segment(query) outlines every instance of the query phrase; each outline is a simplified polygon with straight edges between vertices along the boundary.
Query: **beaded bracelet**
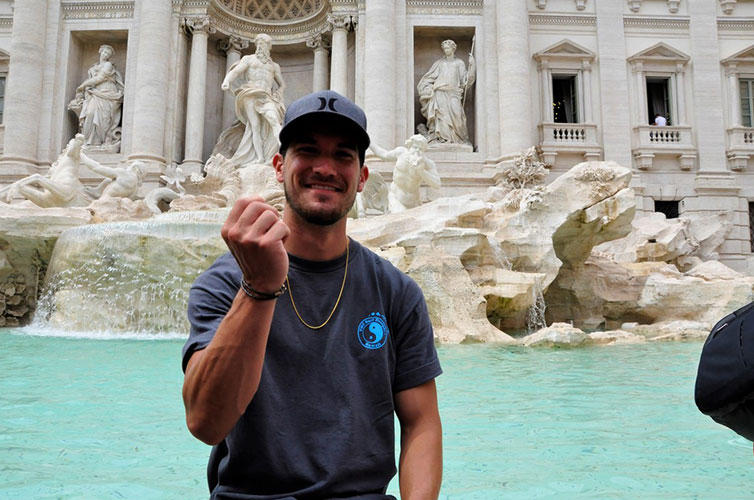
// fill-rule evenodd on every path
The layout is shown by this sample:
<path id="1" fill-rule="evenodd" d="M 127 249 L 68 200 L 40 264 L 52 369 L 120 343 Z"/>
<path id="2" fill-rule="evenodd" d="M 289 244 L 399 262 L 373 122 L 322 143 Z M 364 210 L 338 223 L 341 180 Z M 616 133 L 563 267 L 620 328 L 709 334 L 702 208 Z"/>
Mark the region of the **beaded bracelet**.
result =
<path id="1" fill-rule="evenodd" d="M 281 287 L 276 291 L 272 293 L 267 293 L 258 291 L 253 288 L 242 278 L 241 281 L 241 287 L 246 294 L 246 295 L 255 300 L 270 300 L 275 299 L 282 295 L 286 292 L 287 288 L 286 283 L 283 283 Z"/>

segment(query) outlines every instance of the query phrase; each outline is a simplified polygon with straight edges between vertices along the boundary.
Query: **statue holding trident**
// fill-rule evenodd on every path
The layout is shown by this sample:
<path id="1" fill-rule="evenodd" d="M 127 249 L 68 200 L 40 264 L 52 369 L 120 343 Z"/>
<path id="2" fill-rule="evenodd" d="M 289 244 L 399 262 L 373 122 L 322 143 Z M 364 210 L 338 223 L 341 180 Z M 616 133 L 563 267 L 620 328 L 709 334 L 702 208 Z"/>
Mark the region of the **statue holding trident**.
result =
<path id="1" fill-rule="evenodd" d="M 455 57 L 455 53 L 457 46 L 453 40 L 444 40 L 441 45 L 445 56 L 434 63 L 429 70 L 420 80 L 417 88 L 421 105 L 421 112 L 427 121 L 428 140 L 430 144 L 435 143 L 470 144 L 464 108 L 465 98 L 467 90 L 475 81 L 475 61 L 473 53 L 469 53 L 469 67 L 467 71 L 463 61 Z"/>

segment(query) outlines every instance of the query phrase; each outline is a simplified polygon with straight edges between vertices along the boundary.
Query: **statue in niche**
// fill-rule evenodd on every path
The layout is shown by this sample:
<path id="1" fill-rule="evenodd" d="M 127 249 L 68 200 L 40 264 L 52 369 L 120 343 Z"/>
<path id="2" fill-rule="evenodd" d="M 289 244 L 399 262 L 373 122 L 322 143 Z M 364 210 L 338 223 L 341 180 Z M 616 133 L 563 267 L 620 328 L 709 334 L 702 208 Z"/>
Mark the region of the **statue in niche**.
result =
<path id="1" fill-rule="evenodd" d="M 473 54 L 469 53 L 469 65 L 468 72 L 463 61 L 455 56 L 457 45 L 453 40 L 446 40 L 440 43 L 445 56 L 434 63 L 427 73 L 423 75 L 417 87 L 421 106 L 421 113 L 426 118 L 427 138 L 430 143 L 470 144 L 464 109 L 466 92 L 473 84 L 475 80 L 475 60 Z"/>
<path id="2" fill-rule="evenodd" d="M 441 185 L 441 179 L 435 164 L 425 153 L 428 147 L 427 139 L 422 135 L 417 134 L 412 136 L 405 141 L 405 146 L 400 146 L 390 151 L 387 151 L 373 143 L 369 147 L 380 159 L 396 163 L 393 173 L 393 178 L 389 188 L 388 197 L 388 209 L 390 213 L 401 212 L 421 205 L 421 197 L 420 188 L 422 184 L 426 184 L 433 189 L 438 189 Z"/>
<path id="3" fill-rule="evenodd" d="M 83 134 L 77 134 L 69 143 L 45 175 L 33 174 L 11 184 L 0 191 L 0 201 L 8 202 L 20 195 L 42 208 L 59 207 L 86 207 L 93 199 L 79 180 L 79 171 L 81 163 L 93 170 L 103 167 L 87 156 L 82 150 L 85 140 Z"/>
<path id="4" fill-rule="evenodd" d="M 285 86 L 280 68 L 270 57 L 271 39 L 267 34 L 258 34 L 254 40 L 256 47 L 255 54 L 245 56 L 231 66 L 221 86 L 222 90 L 229 92 L 235 96 L 235 112 L 241 123 L 233 126 L 243 125 L 244 129 L 240 141 L 231 159 L 242 167 L 249 164 L 270 164 L 273 156 L 279 149 L 278 135 L 285 114 L 284 95 Z"/>
<path id="5" fill-rule="evenodd" d="M 88 78 L 77 87 L 75 96 L 67 107 L 78 115 L 79 123 L 79 131 L 84 137 L 85 149 L 112 152 L 119 152 L 121 129 L 120 125 L 124 86 L 121 75 L 110 59 L 115 51 L 110 45 L 101 45 L 99 49 L 99 62 L 93 65 L 88 71 Z"/>

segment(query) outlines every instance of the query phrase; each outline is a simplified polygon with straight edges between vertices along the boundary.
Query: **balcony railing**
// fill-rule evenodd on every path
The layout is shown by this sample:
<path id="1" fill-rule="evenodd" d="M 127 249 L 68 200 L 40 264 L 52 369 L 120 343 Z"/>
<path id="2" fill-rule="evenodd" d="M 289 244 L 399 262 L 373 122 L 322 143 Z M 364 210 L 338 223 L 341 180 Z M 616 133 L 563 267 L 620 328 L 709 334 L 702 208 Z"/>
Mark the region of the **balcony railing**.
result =
<path id="1" fill-rule="evenodd" d="M 634 147 L 633 154 L 637 161 L 638 168 L 645 169 L 651 168 L 655 155 L 674 156 L 679 160 L 679 165 L 682 170 L 689 170 L 694 166 L 696 157 L 696 148 L 693 142 L 691 126 L 661 126 L 641 125 L 634 127 Z"/>
<path id="2" fill-rule="evenodd" d="M 754 156 L 754 128 L 750 127 L 742 127 L 738 126 L 727 129 L 728 142 L 729 146 L 726 152 L 729 160 L 729 164 L 732 170 L 739 171 L 744 170 L 748 164 L 751 157 Z"/>
<path id="3" fill-rule="evenodd" d="M 546 164 L 552 165 L 558 152 L 569 153 L 582 153 L 586 159 L 599 159 L 601 152 L 601 148 L 597 140 L 597 125 L 590 123 L 550 123 L 544 122 L 539 124 L 540 134 L 540 147 Z"/>

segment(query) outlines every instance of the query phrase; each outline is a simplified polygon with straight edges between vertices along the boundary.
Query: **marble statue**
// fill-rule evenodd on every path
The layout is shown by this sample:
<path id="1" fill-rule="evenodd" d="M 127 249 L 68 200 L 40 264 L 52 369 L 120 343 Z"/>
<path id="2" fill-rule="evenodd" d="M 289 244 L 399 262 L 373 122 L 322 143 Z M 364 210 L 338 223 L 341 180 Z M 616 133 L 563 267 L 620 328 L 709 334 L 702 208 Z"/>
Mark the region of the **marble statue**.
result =
<path id="1" fill-rule="evenodd" d="M 233 205 L 241 193 L 242 185 L 240 174 L 236 162 L 219 154 L 210 157 L 207 161 L 204 168 L 206 176 L 195 172 L 187 178 L 183 170 L 174 163 L 167 166 L 164 175 L 160 176 L 167 186 L 154 189 L 147 194 L 145 198 L 146 205 L 155 215 L 163 212 L 161 205 L 167 205 L 170 211 L 185 211 L 204 210 L 228 207 Z"/>
<path id="2" fill-rule="evenodd" d="M 19 180 L 0 190 L 0 200 L 8 203 L 18 195 L 22 196 L 42 208 L 57 207 L 86 207 L 93 199 L 79 180 L 79 171 L 81 163 L 93 170 L 102 166 L 87 156 L 82 150 L 85 139 L 82 134 L 77 134 L 67 145 L 61 154 L 52 165 L 46 174 L 34 174 Z"/>
<path id="3" fill-rule="evenodd" d="M 79 131 L 84 137 L 85 148 L 89 150 L 100 150 L 110 152 L 118 152 L 120 147 L 120 139 L 121 129 L 120 125 L 124 86 L 121 75 L 115 66 L 110 60 L 114 52 L 112 47 L 108 45 L 102 45 L 99 50 L 100 60 L 88 70 L 88 78 L 77 87 L 74 99 L 69 103 L 68 108 L 76 113 L 79 119 Z"/>
<path id="4" fill-rule="evenodd" d="M 429 143 L 470 144 L 464 109 L 465 97 L 467 91 L 473 84 L 475 80 L 475 60 L 473 54 L 469 53 L 469 65 L 468 72 L 463 61 L 455 56 L 457 45 L 453 40 L 444 40 L 441 45 L 445 57 L 436 61 L 422 77 L 417 87 L 421 106 L 421 113 L 426 118 Z"/>
<path id="5" fill-rule="evenodd" d="M 388 200 L 388 208 L 390 213 L 401 212 L 421 205 L 421 197 L 420 188 L 422 184 L 427 184 L 430 188 L 437 189 L 441 187 L 441 179 L 434 162 L 425 155 L 428 145 L 427 139 L 423 136 L 418 134 L 412 136 L 405 141 L 405 146 L 400 146 L 388 152 L 372 142 L 370 148 L 380 159 L 396 163 L 393 173 L 393 180 L 389 187 Z"/>
<path id="6" fill-rule="evenodd" d="M 363 218 L 367 216 L 368 212 L 379 214 L 383 214 L 388 213 L 389 187 L 379 172 L 375 170 L 369 173 L 369 175 L 362 191 L 357 194 L 353 205 L 349 211 L 348 217 L 353 218 Z"/>
<path id="7" fill-rule="evenodd" d="M 127 198 L 134 199 L 143 182 L 145 175 L 145 165 L 139 161 L 134 161 L 124 167 L 108 167 L 98 164 L 94 164 L 88 165 L 89 169 L 105 178 L 96 188 L 87 190 L 90 194 L 99 199 L 116 198 Z"/>
<path id="8" fill-rule="evenodd" d="M 283 94 L 285 86 L 280 68 L 270 57 L 271 39 L 267 34 L 260 34 L 255 38 L 256 54 L 245 56 L 231 66 L 221 86 L 223 91 L 229 92 L 235 96 L 235 110 L 237 116 L 245 128 L 239 144 L 231 159 L 242 166 L 254 163 L 268 165 L 279 147 L 278 137 L 285 111 Z"/>

